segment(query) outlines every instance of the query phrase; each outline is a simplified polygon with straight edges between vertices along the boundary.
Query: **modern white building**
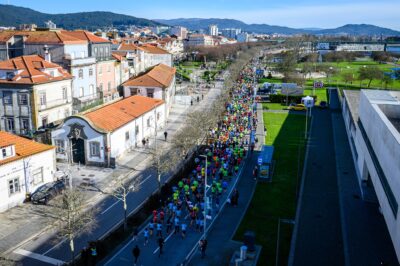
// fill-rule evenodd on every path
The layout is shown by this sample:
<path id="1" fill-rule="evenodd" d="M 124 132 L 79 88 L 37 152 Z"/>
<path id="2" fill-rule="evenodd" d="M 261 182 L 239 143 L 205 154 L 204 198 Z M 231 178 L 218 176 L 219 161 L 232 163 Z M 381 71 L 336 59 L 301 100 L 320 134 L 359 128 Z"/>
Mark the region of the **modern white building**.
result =
<path id="1" fill-rule="evenodd" d="M 203 34 L 191 34 L 188 38 L 185 43 L 185 45 L 189 47 L 194 46 L 214 46 L 214 38 L 211 36 Z"/>
<path id="2" fill-rule="evenodd" d="M 0 212 L 4 212 L 8 209 L 23 203 L 27 194 L 34 192 L 40 186 L 49 182 L 54 181 L 54 174 L 56 170 L 55 147 L 38 143 L 0 130 Z"/>
<path id="3" fill-rule="evenodd" d="M 218 36 L 218 26 L 216 25 L 209 25 L 209 35 L 214 36 Z"/>
<path id="4" fill-rule="evenodd" d="M 343 114 L 355 166 L 364 200 L 375 200 L 379 203 L 380 209 L 383 215 L 397 255 L 400 262 L 400 216 L 398 211 L 400 198 L 400 92 L 395 91 L 367 90 L 356 91 L 344 90 Z"/>
<path id="5" fill-rule="evenodd" d="M 68 117 L 59 127 L 52 132 L 52 138 L 53 144 L 57 147 L 56 152 L 56 156 L 58 160 L 91 165 L 110 167 L 116 159 L 122 156 L 133 148 L 141 144 L 142 139 L 147 138 L 155 134 L 157 130 L 162 129 L 165 125 L 165 106 L 164 101 L 136 95 L 110 104 L 80 115 Z"/>
<path id="6" fill-rule="evenodd" d="M 0 130 L 22 135 L 32 135 L 36 130 L 44 128 L 51 124 L 62 120 L 72 114 L 72 95 L 71 86 L 72 76 L 60 66 L 49 61 L 37 55 L 23 56 L 0 62 Z"/>
<path id="7" fill-rule="evenodd" d="M 235 28 L 225 28 L 227 29 L 222 29 L 221 32 L 222 32 L 222 36 L 224 36 L 231 39 L 236 39 L 236 37 L 240 32 L 241 34 L 241 29 Z"/>
<path id="8" fill-rule="evenodd" d="M 175 89 L 176 82 L 175 77 L 176 69 L 162 64 L 159 64 L 148 71 L 136 77 L 134 77 L 127 81 L 123 85 L 123 89 L 124 97 L 127 97 L 135 95 L 140 95 L 152 98 L 158 99 L 162 99 L 165 103 L 165 112 L 167 117 L 169 116 L 169 112 L 172 106 L 174 99 L 176 88 Z"/>

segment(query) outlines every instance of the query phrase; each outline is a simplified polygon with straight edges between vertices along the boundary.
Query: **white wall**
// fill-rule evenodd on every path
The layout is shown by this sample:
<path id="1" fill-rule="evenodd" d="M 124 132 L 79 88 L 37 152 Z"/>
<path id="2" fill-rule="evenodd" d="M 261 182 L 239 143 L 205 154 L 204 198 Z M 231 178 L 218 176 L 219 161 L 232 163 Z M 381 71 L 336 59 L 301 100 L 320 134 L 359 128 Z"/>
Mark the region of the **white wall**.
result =
<path id="1" fill-rule="evenodd" d="M 33 155 L 29 157 L 0 166 L 0 213 L 10 208 L 23 203 L 26 193 L 32 193 L 40 186 L 46 183 L 54 181 L 54 174 L 56 170 L 55 155 L 55 149 Z M 17 178 L 19 181 L 20 187 L 20 191 L 10 196 L 9 194 L 8 181 Z M 34 182 L 32 172 L 43 166 L 43 183 Z M 24 171 L 24 165 L 25 163 L 25 170 Z"/>
<path id="2" fill-rule="evenodd" d="M 57 140 L 64 140 L 66 152 L 62 153 L 57 153 L 56 158 L 63 161 L 68 161 L 68 156 L 67 151 L 71 155 L 70 148 L 70 141 L 67 136 L 70 132 L 70 126 L 76 123 L 77 124 L 84 126 L 82 130 L 87 137 L 85 141 L 85 152 L 86 162 L 90 164 L 91 163 L 105 163 L 105 156 L 104 151 L 106 150 L 104 140 L 104 134 L 98 132 L 91 127 L 84 119 L 77 117 L 72 117 L 65 120 L 61 127 L 56 129 L 52 131 L 51 136 L 52 134 L 52 142 L 54 146 Z M 90 141 L 96 141 L 100 143 L 100 157 L 90 157 Z"/>

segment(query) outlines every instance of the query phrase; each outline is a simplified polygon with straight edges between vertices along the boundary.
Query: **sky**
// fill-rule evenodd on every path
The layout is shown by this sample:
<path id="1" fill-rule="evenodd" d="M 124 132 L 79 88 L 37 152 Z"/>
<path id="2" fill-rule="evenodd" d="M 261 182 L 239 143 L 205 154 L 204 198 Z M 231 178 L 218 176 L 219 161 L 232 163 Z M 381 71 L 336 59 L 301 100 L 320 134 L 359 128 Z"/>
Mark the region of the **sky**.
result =
<path id="1" fill-rule="evenodd" d="M 107 11 L 151 19 L 192 18 L 228 18 L 237 19 L 247 23 L 267 24 L 300 28 L 333 28 L 347 24 L 358 24 L 365 23 L 400 30 L 400 0 L 282 0 L 162 0 L 118 0 L 114 1 L 106 0 L 63 0 L 59 1 L 49 0 L 0 0 L 0 3 L 27 7 L 45 13 L 63 13 L 89 11 Z"/>

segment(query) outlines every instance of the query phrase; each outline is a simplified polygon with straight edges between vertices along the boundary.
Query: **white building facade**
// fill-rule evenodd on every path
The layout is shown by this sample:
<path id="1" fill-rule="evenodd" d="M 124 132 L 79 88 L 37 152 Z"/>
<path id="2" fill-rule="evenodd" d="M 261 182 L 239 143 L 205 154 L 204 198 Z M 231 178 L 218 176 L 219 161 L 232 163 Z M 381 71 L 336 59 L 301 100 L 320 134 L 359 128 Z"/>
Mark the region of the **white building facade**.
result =
<path id="1" fill-rule="evenodd" d="M 22 204 L 26 198 L 26 195 L 32 193 L 40 186 L 46 183 L 54 181 L 54 174 L 56 170 L 55 150 L 54 147 L 35 142 L 4 132 L 0 131 L 0 212 L 3 212 L 15 206 Z"/>
<path id="2" fill-rule="evenodd" d="M 398 206 L 400 199 L 400 111 L 400 92 L 387 91 L 361 90 L 361 92 L 344 91 L 343 115 L 356 169 L 364 199 L 376 198 L 385 221 L 398 258 L 400 262 L 400 220 Z"/>

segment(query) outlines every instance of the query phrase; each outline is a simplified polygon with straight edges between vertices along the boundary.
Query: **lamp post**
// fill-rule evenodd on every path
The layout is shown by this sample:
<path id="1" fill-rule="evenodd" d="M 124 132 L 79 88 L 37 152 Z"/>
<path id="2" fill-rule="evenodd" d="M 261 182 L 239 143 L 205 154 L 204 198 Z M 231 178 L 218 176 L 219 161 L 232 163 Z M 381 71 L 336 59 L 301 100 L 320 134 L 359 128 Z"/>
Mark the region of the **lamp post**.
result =
<path id="1" fill-rule="evenodd" d="M 205 158 L 205 175 L 204 192 L 204 226 L 203 235 L 203 239 L 205 239 L 206 235 L 206 211 L 207 205 L 206 207 L 207 193 L 207 161 L 208 163 L 207 156 L 205 155 L 201 155 L 199 156 Z"/>
<path id="2" fill-rule="evenodd" d="M 278 221 L 277 239 L 276 250 L 276 259 L 275 266 L 278 266 L 279 258 L 279 252 L 280 234 L 280 226 L 281 222 L 283 223 L 290 224 L 294 225 L 295 223 L 296 222 L 292 219 L 281 219 L 279 216 Z"/>

